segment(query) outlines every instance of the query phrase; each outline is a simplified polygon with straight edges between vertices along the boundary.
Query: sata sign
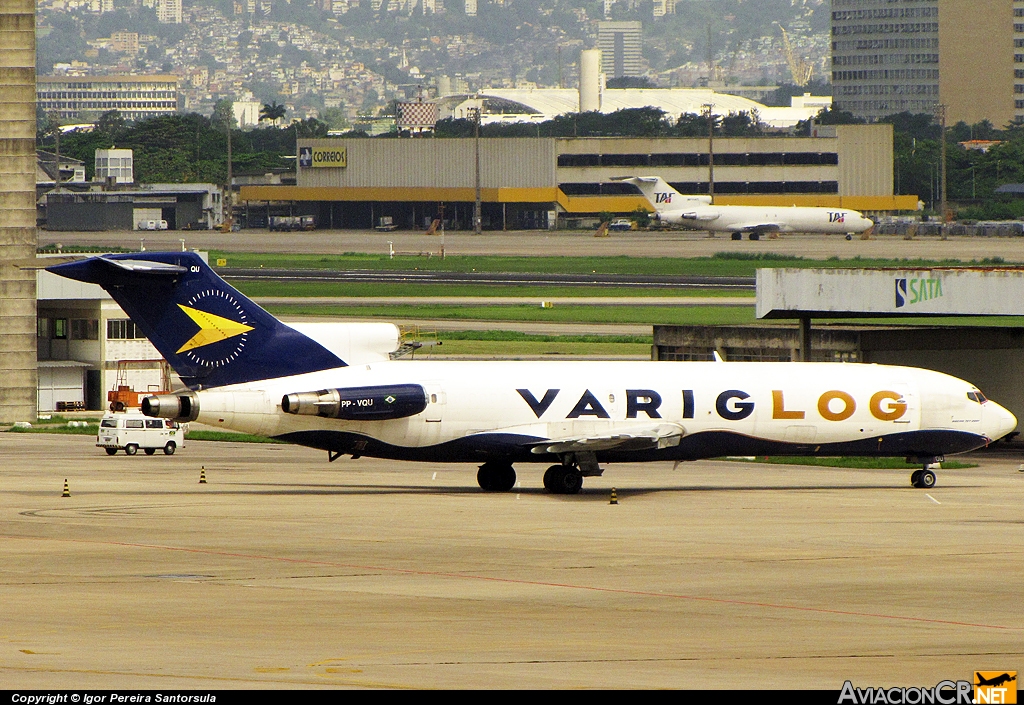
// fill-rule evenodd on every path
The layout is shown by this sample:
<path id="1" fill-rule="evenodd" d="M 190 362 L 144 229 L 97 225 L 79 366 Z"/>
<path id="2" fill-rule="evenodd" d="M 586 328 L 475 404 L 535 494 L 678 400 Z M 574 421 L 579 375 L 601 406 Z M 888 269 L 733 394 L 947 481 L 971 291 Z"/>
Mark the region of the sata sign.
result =
<path id="1" fill-rule="evenodd" d="M 347 167 L 347 151 L 345 147 L 331 148 L 307 147 L 301 147 L 299 150 L 299 165 L 304 168 L 315 167 L 324 167 L 343 168 Z"/>

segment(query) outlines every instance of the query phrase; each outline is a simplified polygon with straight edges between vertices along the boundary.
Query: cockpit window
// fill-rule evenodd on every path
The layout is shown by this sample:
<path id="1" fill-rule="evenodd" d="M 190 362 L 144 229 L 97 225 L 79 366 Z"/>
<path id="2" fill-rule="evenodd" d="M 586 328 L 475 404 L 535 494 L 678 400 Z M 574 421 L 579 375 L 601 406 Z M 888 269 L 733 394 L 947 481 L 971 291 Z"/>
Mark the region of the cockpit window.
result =
<path id="1" fill-rule="evenodd" d="M 979 391 L 967 392 L 967 396 L 970 400 L 981 404 L 987 401 L 986 397 Z"/>

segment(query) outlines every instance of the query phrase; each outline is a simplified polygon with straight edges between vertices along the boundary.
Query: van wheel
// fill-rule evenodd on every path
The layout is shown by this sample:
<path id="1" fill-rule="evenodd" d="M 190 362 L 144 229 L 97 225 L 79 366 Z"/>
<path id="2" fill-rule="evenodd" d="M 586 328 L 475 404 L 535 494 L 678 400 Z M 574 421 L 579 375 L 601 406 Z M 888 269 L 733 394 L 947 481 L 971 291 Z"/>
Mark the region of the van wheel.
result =
<path id="1" fill-rule="evenodd" d="M 138 448 L 137 444 L 127 444 L 124 449 L 126 454 L 130 456 L 134 456 L 137 452 Z"/>
<path id="2" fill-rule="evenodd" d="M 173 455 L 176 449 L 175 443 L 169 441 L 165 446 L 163 450 L 165 455 Z"/>
<path id="3" fill-rule="evenodd" d="M 108 456 L 112 456 L 116 454 L 118 449 L 114 448 L 105 448 L 105 451 Z"/>
<path id="4" fill-rule="evenodd" d="M 149 456 L 154 455 L 156 449 L 154 448 L 144 448 L 144 453 Z"/>

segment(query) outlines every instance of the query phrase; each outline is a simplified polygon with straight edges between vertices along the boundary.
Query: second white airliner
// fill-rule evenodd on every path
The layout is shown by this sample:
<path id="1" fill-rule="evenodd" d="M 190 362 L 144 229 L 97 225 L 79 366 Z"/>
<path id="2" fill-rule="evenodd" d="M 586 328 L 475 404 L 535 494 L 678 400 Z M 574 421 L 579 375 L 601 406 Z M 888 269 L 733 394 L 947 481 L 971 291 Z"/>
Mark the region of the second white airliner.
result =
<path id="1" fill-rule="evenodd" d="M 776 232 L 793 233 L 857 234 L 869 230 L 875 223 L 858 211 L 842 208 L 715 205 L 710 197 L 681 194 L 658 176 L 624 177 L 615 180 L 637 185 L 655 211 L 656 220 L 690 229 L 732 233 L 736 238 L 748 233 L 750 239 L 757 239 L 766 234 Z"/>

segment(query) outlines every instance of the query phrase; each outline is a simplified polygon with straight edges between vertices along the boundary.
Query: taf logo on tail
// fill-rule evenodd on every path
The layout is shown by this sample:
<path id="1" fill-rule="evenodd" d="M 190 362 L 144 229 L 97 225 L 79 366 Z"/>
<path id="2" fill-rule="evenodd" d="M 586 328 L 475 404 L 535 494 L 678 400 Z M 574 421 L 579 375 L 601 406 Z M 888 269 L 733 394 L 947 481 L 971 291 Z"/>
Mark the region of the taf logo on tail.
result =
<path id="1" fill-rule="evenodd" d="M 829 223 L 845 223 L 845 212 L 829 212 Z"/>
<path id="2" fill-rule="evenodd" d="M 666 192 L 655 192 L 655 204 L 664 204 L 662 203 L 670 204 L 672 201 L 672 193 Z"/>
<path id="3" fill-rule="evenodd" d="M 186 304 L 177 305 L 199 329 L 176 352 L 201 365 L 216 366 L 227 364 L 236 359 L 246 345 L 247 334 L 255 328 L 248 323 L 246 313 L 236 298 L 223 290 L 207 289 L 191 297 Z M 212 313 L 211 308 L 219 312 Z"/>

